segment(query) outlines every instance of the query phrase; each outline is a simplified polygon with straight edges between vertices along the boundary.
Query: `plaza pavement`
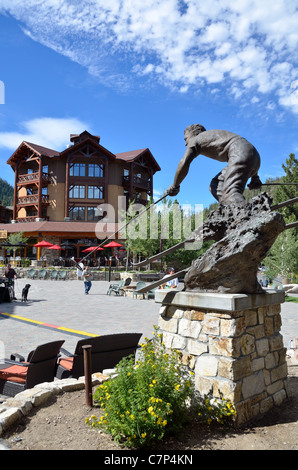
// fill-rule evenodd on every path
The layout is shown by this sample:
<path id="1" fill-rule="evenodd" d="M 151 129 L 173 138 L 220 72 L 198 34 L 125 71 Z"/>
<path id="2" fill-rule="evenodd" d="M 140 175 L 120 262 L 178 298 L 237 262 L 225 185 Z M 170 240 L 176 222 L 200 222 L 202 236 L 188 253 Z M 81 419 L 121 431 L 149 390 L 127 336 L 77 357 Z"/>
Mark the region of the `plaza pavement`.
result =
<path id="1" fill-rule="evenodd" d="M 155 303 L 153 299 L 148 300 L 139 298 L 133 299 L 129 297 L 117 296 L 113 293 L 109 297 L 106 293 L 109 285 L 109 281 L 93 281 L 92 288 L 88 296 L 84 294 L 84 282 L 75 280 L 68 281 L 34 280 L 17 279 L 15 289 L 17 300 L 10 303 L 0 303 L 0 357 L 9 357 L 12 353 L 17 352 L 25 356 L 39 344 L 60 339 L 65 339 L 64 347 L 72 352 L 78 340 L 89 335 L 102 335 L 123 332 L 141 332 L 143 336 L 151 337 L 158 320 L 160 304 Z M 286 302 L 281 306 L 282 324 L 281 332 L 284 340 L 284 345 L 288 348 L 290 339 L 298 338 L 298 304 Z M 27 303 L 21 303 L 21 290 L 28 281 L 31 285 Z M 19 318 L 14 318 L 8 315 L 13 315 Z"/>
<path id="2" fill-rule="evenodd" d="M 89 335 L 101 335 L 125 332 L 138 332 L 150 338 L 154 330 L 153 325 L 157 325 L 160 305 L 155 303 L 154 299 L 131 298 L 127 296 L 119 296 L 114 293 L 106 295 L 110 283 L 106 281 L 93 281 L 89 294 L 85 295 L 83 281 L 72 280 L 68 281 L 17 279 L 15 287 L 16 301 L 0 304 L 0 339 L 5 349 L 5 357 L 9 357 L 11 353 L 17 352 L 25 356 L 39 344 L 60 339 L 65 339 L 64 347 L 72 352 L 78 340 Z M 27 282 L 31 284 L 27 303 L 21 302 L 21 290 Z M 10 317 L 4 313 L 22 317 L 18 319 Z"/>

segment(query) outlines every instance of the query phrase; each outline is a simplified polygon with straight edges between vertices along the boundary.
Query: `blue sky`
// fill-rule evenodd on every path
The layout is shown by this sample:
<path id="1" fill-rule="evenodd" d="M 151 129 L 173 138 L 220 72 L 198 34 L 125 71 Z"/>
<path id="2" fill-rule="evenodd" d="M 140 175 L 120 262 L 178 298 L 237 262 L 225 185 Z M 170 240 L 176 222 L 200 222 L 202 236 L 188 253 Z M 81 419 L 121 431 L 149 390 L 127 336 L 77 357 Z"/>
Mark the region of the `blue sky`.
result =
<path id="1" fill-rule="evenodd" d="M 183 137 L 184 128 L 193 123 L 201 123 L 208 129 L 225 129 L 242 135 L 255 145 L 261 156 L 260 176 L 262 180 L 284 174 L 281 165 L 292 151 L 297 155 L 298 145 L 297 123 L 298 111 L 298 74 L 297 70 L 298 16 L 296 0 L 206 0 L 202 2 L 195 0 L 44 0 L 0 0 L 0 79 L 4 85 L 4 98 L 0 106 L 0 176 L 13 185 L 14 175 L 6 161 L 21 142 L 25 140 L 62 151 L 69 143 L 69 134 L 85 130 L 101 136 L 101 144 L 112 152 L 116 153 L 148 147 L 160 165 L 161 171 L 155 175 L 154 188 L 157 197 L 173 182 L 177 165 L 185 150 Z M 178 199 L 180 203 L 210 205 L 214 200 L 208 189 L 210 180 L 224 167 L 221 163 L 199 156 L 192 164 L 190 172 L 182 184 Z"/>

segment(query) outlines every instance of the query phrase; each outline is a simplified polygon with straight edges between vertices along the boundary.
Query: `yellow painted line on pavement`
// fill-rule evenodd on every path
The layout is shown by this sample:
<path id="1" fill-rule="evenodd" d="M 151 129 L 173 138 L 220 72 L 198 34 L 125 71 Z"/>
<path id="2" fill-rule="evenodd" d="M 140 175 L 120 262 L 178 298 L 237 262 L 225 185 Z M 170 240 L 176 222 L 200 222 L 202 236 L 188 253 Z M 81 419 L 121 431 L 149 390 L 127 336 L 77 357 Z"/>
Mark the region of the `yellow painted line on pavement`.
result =
<path id="1" fill-rule="evenodd" d="M 64 327 L 60 327 L 56 325 L 51 324 L 23 317 L 17 315 L 4 312 L 0 312 L 0 316 L 1 315 L 14 319 L 21 321 L 26 322 L 37 325 L 47 328 L 59 330 L 64 332 L 74 334 L 80 336 L 95 337 L 99 335 L 97 334 L 93 334 L 82 331 L 72 329 Z"/>

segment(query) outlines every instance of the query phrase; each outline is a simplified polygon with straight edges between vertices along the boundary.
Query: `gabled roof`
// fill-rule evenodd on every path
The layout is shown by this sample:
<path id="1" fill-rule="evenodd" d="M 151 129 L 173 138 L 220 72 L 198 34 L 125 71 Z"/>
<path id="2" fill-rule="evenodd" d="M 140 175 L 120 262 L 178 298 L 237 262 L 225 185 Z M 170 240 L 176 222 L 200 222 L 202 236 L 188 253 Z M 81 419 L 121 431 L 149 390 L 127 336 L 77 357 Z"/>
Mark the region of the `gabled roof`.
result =
<path id="1" fill-rule="evenodd" d="M 91 134 L 86 130 L 80 134 L 70 134 L 70 141 L 73 142 L 77 139 L 83 136 L 86 138 L 91 138 L 93 140 L 97 141 L 98 144 L 100 140 L 100 136 L 93 135 Z"/>
<path id="2" fill-rule="evenodd" d="M 59 152 L 49 148 L 45 147 L 32 143 L 24 141 L 24 143 L 36 153 L 42 156 L 52 157 L 59 156 Z"/>
<path id="3" fill-rule="evenodd" d="M 28 150 L 30 150 L 37 156 L 43 156 L 51 158 L 56 157 L 63 157 L 75 151 L 79 150 L 89 142 L 93 147 L 97 148 L 100 152 L 113 160 L 121 160 L 125 162 L 131 162 L 136 161 L 141 157 L 148 159 L 154 171 L 161 171 L 159 166 L 149 149 L 147 148 L 114 154 L 101 145 L 99 143 L 100 137 L 91 135 L 88 131 L 84 130 L 81 134 L 70 134 L 70 140 L 74 143 L 61 152 L 39 145 L 25 141 L 23 141 L 8 160 L 7 163 L 12 165 L 21 158 L 28 159 Z M 81 139 L 77 142 L 74 142 L 79 138 Z"/>
<path id="4" fill-rule="evenodd" d="M 59 152 L 49 148 L 25 141 L 23 141 L 7 161 L 8 165 L 13 163 L 21 157 L 27 159 L 28 154 L 28 150 L 32 151 L 38 156 L 55 157 L 59 156 Z"/>
<path id="5" fill-rule="evenodd" d="M 160 171 L 160 167 L 156 161 L 152 154 L 148 148 L 143 148 L 145 149 L 134 150 L 126 152 L 118 153 L 116 154 L 117 160 L 122 160 L 127 162 L 131 162 L 136 161 L 142 156 L 144 156 L 147 158 L 149 158 L 150 162 L 153 167 L 155 171 Z"/>
<path id="6" fill-rule="evenodd" d="M 93 139 L 89 137 L 85 138 L 85 139 L 70 146 L 66 149 L 59 153 L 61 157 L 78 150 L 83 147 L 89 142 L 101 152 L 106 155 L 110 158 L 115 159 L 116 157 L 114 154 L 98 143 Z"/>

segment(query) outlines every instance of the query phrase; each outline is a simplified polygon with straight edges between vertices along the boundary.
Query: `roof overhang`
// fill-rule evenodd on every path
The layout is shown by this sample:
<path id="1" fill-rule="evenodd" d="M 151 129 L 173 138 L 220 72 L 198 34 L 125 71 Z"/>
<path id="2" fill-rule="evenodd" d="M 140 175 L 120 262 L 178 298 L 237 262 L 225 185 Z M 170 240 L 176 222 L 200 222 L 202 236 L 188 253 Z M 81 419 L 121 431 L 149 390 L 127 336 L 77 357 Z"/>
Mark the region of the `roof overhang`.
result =
<path id="1" fill-rule="evenodd" d="M 64 236 L 70 238 L 76 238 L 86 236 L 103 239 L 112 235 L 118 231 L 118 223 L 91 222 L 87 222 L 65 221 L 61 222 L 51 221 L 39 221 L 37 222 L 11 223 L 9 224 L 0 224 L 0 230 L 7 230 L 8 234 L 19 232 L 23 232 L 25 236 L 32 236 L 40 233 L 43 234 L 55 234 L 58 236 Z"/>

